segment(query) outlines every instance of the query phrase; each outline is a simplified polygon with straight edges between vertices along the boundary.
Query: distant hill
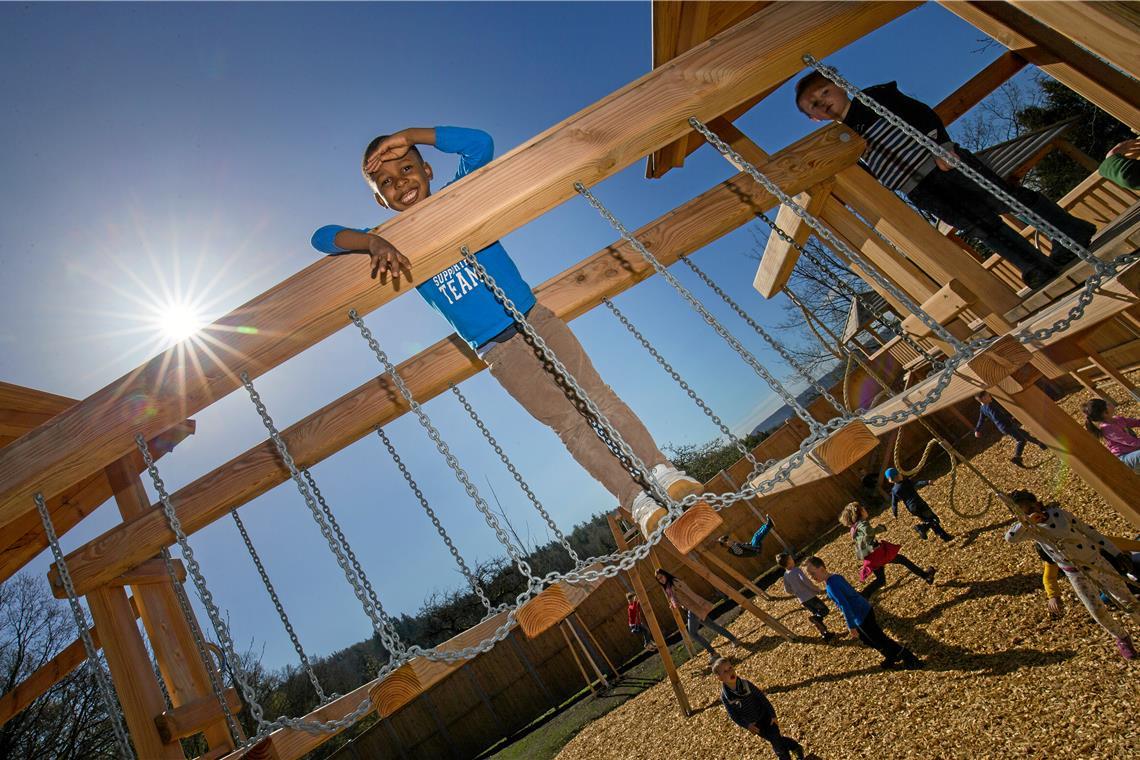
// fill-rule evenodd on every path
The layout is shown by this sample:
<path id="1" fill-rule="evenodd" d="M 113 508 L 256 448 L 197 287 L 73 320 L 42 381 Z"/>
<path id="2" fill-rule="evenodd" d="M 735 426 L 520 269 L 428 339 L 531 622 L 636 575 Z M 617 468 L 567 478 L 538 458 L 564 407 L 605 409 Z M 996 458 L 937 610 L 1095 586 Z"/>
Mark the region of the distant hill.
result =
<path id="1" fill-rule="evenodd" d="M 795 414 L 791 407 L 785 404 L 762 421 L 753 428 L 750 435 L 755 435 L 763 433 L 768 434 L 772 432 Z M 838 364 L 833 369 L 819 379 L 819 384 L 826 388 L 830 389 L 843 379 L 845 368 L 845 364 Z M 820 395 L 815 389 L 810 386 L 795 397 L 804 408 L 817 399 Z"/>

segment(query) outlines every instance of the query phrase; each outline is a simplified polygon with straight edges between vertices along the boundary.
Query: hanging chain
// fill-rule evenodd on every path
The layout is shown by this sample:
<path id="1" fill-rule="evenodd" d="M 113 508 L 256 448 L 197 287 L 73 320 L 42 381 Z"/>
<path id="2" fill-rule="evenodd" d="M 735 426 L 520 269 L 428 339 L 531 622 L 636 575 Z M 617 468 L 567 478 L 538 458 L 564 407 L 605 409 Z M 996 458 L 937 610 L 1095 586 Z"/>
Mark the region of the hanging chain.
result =
<path id="1" fill-rule="evenodd" d="M 246 745 L 250 745 L 273 730 L 286 727 L 313 733 L 336 733 L 353 724 L 372 709 L 371 700 L 367 698 L 352 712 L 339 720 L 323 721 L 280 717 L 273 721 L 267 721 L 264 717 L 264 710 L 242 666 L 227 625 L 211 593 L 172 503 L 168 491 L 143 437 L 140 433 L 135 440 L 158 495 L 162 511 L 179 546 L 190 577 L 197 593 L 217 634 L 224 657 L 230 663 L 230 672 L 249 708 L 250 712 L 259 728 L 258 736 L 250 738 Z"/>
<path id="2" fill-rule="evenodd" d="M 478 597 L 489 615 L 495 610 L 477 576 L 468 566 L 408 469 L 383 428 L 378 426 L 376 430 L 377 434 L 411 490 L 447 547 L 462 574 Z"/>
<path id="3" fill-rule="evenodd" d="M 504 450 L 498 443 L 474 408 L 455 384 L 449 384 L 450 389 L 486 440 L 499 457 L 502 462 L 538 513 L 574 562 L 576 568 L 581 568 L 582 560 L 570 544 L 568 540 L 519 472 Z"/>
<path id="4" fill-rule="evenodd" d="M 455 476 L 484 518 L 486 523 L 495 532 L 496 536 L 528 583 L 532 589 L 537 581 L 529 564 L 518 548 L 516 548 L 488 505 L 421 406 L 417 401 L 391 361 L 358 313 L 353 309 L 348 314 L 396 387 Z"/>
<path id="5" fill-rule="evenodd" d="M 752 475 L 758 474 L 775 464 L 776 460 L 769 460 L 763 463 L 758 462 L 750 449 L 734 434 L 722 420 L 695 391 L 627 317 L 608 297 L 603 297 L 602 302 L 627 330 L 698 407 L 721 431 L 752 466 Z"/>
<path id="6" fill-rule="evenodd" d="M 984 189 L 1007 204 L 1021 218 L 1050 237 L 1054 244 L 1068 249 L 1093 268 L 1093 276 L 1088 278 L 1076 304 L 1060 319 L 1049 327 L 1033 331 L 1022 331 L 1016 335 L 1022 343 L 1044 340 L 1057 333 L 1067 331 L 1074 321 L 1081 317 L 1103 280 L 1110 278 L 1124 267 L 1140 259 L 1140 251 L 1120 256 L 1109 262 L 1100 260 L 1086 248 L 1037 214 L 1003 188 L 994 183 L 958 157 L 935 142 L 847 81 L 835 68 L 822 63 L 810 55 L 805 55 L 802 60 L 934 155 L 962 173 Z"/>
<path id="7" fill-rule="evenodd" d="M 59 578 L 67 597 L 87 658 L 114 733 L 120 756 L 126 760 L 132 760 L 135 756 L 124 723 L 118 700 L 100 660 L 98 652 L 90 635 L 89 627 L 77 595 L 47 507 L 42 492 L 35 492 L 34 499 L 58 572 Z"/>
<path id="8" fill-rule="evenodd" d="M 575 183 L 575 188 L 624 239 L 682 296 L 705 321 L 756 373 L 796 414 L 808 427 L 814 435 L 827 428 L 811 416 L 790 391 L 757 360 L 703 305 L 700 301 L 671 274 L 668 270 L 582 183 Z"/>
<path id="9" fill-rule="evenodd" d="M 852 419 L 852 412 L 841 404 L 787 349 L 783 344 L 776 340 L 760 325 L 705 272 L 687 256 L 683 256 L 680 261 L 691 270 L 767 343 L 818 393 L 846 420 Z"/>
<path id="10" fill-rule="evenodd" d="M 318 697 L 321 704 L 326 702 L 327 698 L 316 674 L 301 644 L 297 635 L 246 529 L 236 509 L 230 513 L 245 544 L 247 550 L 256 568 L 296 652 Z"/>
<path id="11" fill-rule="evenodd" d="M 374 630 L 389 653 L 398 654 L 405 651 L 406 647 L 400 638 L 394 622 L 375 597 L 370 598 L 364 586 L 320 510 L 311 489 L 303 478 L 295 462 L 247 373 L 242 372 L 241 379 L 266 429 L 290 475 L 341 569 L 373 625 Z"/>

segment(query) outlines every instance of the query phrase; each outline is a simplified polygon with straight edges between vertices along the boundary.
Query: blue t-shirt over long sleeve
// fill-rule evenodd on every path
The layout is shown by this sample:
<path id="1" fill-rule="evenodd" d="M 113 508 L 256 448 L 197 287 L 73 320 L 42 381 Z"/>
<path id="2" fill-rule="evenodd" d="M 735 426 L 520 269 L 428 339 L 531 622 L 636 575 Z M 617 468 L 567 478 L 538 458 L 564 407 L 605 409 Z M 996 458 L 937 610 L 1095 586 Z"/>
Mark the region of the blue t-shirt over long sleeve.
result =
<path id="1" fill-rule="evenodd" d="M 849 629 L 854 629 L 861 625 L 871 610 L 871 605 L 864 597 L 855 590 L 843 576 L 836 574 L 830 574 L 825 583 L 825 589 L 828 596 L 833 601 L 844 616 Z"/>
<path id="2" fill-rule="evenodd" d="M 513 325 L 513 320 L 491 291 L 466 262 L 459 261 L 416 287 L 421 296 L 449 322 L 462 339 L 477 349 Z M 437 150 L 460 155 L 459 167 L 452 183 L 489 162 L 493 156 L 493 142 L 488 134 L 480 130 L 455 127 L 437 126 L 435 130 Z M 497 241 L 476 253 L 476 258 L 522 313 L 528 312 L 536 302 L 534 294 L 501 244 Z M 312 237 L 312 246 L 323 253 L 338 255 L 348 252 L 335 244 L 335 235 L 348 227 L 328 225 L 317 230 Z"/>

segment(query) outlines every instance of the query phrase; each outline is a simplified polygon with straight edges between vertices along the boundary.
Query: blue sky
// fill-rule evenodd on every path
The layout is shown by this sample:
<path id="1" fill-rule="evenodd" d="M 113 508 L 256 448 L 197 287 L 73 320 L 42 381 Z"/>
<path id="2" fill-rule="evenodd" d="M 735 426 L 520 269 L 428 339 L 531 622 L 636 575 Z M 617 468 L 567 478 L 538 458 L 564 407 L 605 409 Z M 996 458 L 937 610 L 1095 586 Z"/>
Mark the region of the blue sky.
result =
<path id="1" fill-rule="evenodd" d="M 310 264 L 309 234 L 321 224 L 372 225 L 384 220 L 358 177 L 359 151 L 373 135 L 409 126 L 452 124 L 485 128 L 501 154 L 647 72 L 650 60 L 649 3 L 259 4 L 0 4 L 0 251 L 0 379 L 82 399 L 139 364 L 162 346 L 157 317 L 171 300 L 194 300 L 211 320 Z M 373 435 L 315 466 L 314 473 L 389 611 L 413 613 L 430 591 L 459 583 L 451 559 Z M 371 629 L 295 490 L 287 483 L 245 506 L 241 513 L 309 653 L 325 653 L 366 637 Z M 926 5 L 829 59 L 858 84 L 897 79 L 908 93 L 935 103 L 998 55 L 997 47 L 982 50 L 981 34 L 940 7 Z M 618 303 L 733 429 L 747 429 L 774 408 L 770 390 L 657 278 L 618 298 Z M 612 505 L 612 498 L 571 461 L 554 435 L 534 422 L 484 373 L 463 388 L 561 526 L 567 528 Z M 660 443 L 703 443 L 717 432 L 603 308 L 572 323 L 602 374 L 643 418 Z M 260 378 L 257 385 L 279 427 L 285 427 L 381 371 L 355 331 L 342 331 Z M 227 609 L 238 644 L 264 644 L 266 665 L 291 662 L 292 651 L 230 520 L 222 520 L 191 539 L 217 599 Z M 614 240 L 614 233 L 583 201 L 571 200 L 503 240 L 527 279 L 535 285 Z M 596 187 L 596 194 L 633 229 L 730 176 L 731 167 L 705 147 L 663 180 L 645 181 L 642 161 Z M 387 429 L 468 561 L 499 554 L 499 546 L 410 415 Z M 264 430 L 243 391 L 197 414 L 198 433 L 160 463 L 167 484 L 176 489 L 264 439 Z M 425 406 L 479 487 L 491 484 L 522 535 L 545 542 L 545 528 L 449 394 Z M 775 324 L 784 308 L 751 291 L 753 237 L 746 228 L 717 242 L 694 259 L 763 323 Z M 367 321 L 394 359 L 403 359 L 447 334 L 447 324 L 412 294 L 370 315 Z M 794 110 L 787 86 L 737 122 L 762 146 L 775 151 L 814 128 Z M 119 521 L 113 505 L 106 505 L 62 541 L 70 551 Z M 710 306 L 768 364 L 786 377 L 787 368 L 723 308 Z M 454 170 L 452 157 L 431 155 L 440 177 Z M 677 276 L 706 296 L 686 270 Z M 36 573 L 47 569 L 44 555 L 29 566 Z"/>

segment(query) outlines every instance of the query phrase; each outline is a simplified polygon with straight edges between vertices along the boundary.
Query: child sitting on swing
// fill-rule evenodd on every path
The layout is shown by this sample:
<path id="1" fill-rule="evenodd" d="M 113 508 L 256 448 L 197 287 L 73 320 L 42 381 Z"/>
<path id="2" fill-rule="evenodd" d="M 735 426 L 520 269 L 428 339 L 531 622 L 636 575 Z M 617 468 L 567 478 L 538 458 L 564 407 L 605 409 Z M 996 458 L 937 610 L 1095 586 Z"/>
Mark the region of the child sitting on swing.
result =
<path id="1" fill-rule="evenodd" d="M 928 584 L 933 584 L 936 571 L 935 567 L 921 568 L 901 554 L 899 545 L 887 541 L 879 542 L 874 538 L 875 534 L 886 530 L 884 526 L 872 527 L 867 510 L 857 502 L 851 502 L 840 512 L 839 523 L 849 528 L 857 559 L 861 560 L 860 580 L 864 581 L 873 576 L 874 580 L 866 584 L 861 593 L 865 598 L 870 599 L 873 594 L 885 585 L 885 566 L 892 563 L 901 565 Z"/>
<path id="2" fill-rule="evenodd" d="M 746 543 L 732 540 L 731 536 L 727 534 L 719 537 L 716 542 L 736 556 L 757 556 L 762 552 L 764 540 L 772 527 L 772 518 L 769 514 L 765 521 L 753 535 L 750 541 Z"/>
<path id="3" fill-rule="evenodd" d="M 639 484 L 555 382 L 508 312 L 469 264 L 462 260 L 416 286 L 421 296 L 442 315 L 485 363 L 502 387 L 536 419 L 554 430 L 578 463 L 629 509 L 648 534 L 664 511 Z M 474 255 L 595 403 L 673 501 L 702 490 L 700 484 L 668 462 L 639 418 L 600 377 L 580 343 L 565 323 L 537 299 L 498 240 Z M 431 195 L 432 166 L 424 160 L 417 146 L 434 146 L 438 151 L 459 155 L 459 166 L 452 183 L 492 161 L 493 141 L 487 133 L 474 129 L 442 126 L 433 128 L 411 128 L 373 139 L 364 151 L 361 164 L 364 179 L 377 205 L 396 212 L 405 212 Z M 317 229 L 312 238 L 313 248 L 331 255 L 362 253 L 371 258 L 371 276 L 384 283 L 390 275 L 398 288 L 402 273 L 411 278 L 410 261 L 387 240 L 367 230 L 331 225 Z"/>
<path id="4" fill-rule="evenodd" d="M 953 537 L 943 529 L 939 518 L 922 496 L 918 493 L 918 489 L 929 485 L 930 481 L 915 481 L 903 475 L 894 467 L 886 469 L 884 476 L 891 485 L 891 509 L 893 517 L 898 518 L 898 505 L 901 501 L 908 511 L 921 521 L 913 527 L 922 540 L 926 540 L 928 532 L 932 532 L 944 542 L 950 541 Z"/>

